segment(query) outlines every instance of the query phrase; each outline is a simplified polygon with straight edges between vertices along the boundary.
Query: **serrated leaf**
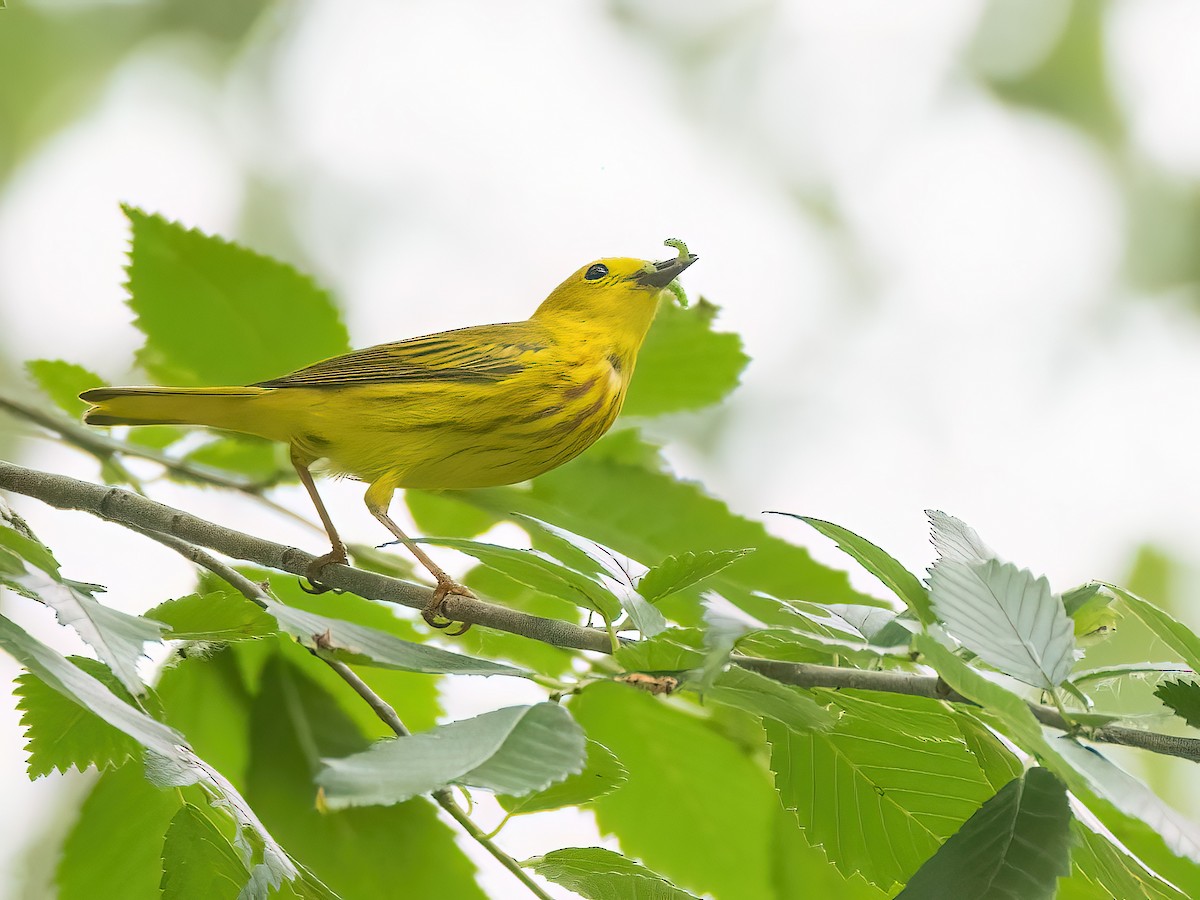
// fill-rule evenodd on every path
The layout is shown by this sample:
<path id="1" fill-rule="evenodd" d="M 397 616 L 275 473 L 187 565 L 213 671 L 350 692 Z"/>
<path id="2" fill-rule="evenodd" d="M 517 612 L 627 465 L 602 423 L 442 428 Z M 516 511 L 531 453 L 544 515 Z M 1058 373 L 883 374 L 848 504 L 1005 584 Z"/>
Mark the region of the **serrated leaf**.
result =
<path id="1" fill-rule="evenodd" d="M 901 731 L 856 712 L 847 712 L 830 731 L 795 732 L 766 719 L 764 724 L 771 747 L 770 764 L 783 805 L 794 813 L 810 842 L 823 845 L 827 856 L 844 876 L 857 872 L 883 890 L 906 880 L 993 792 L 973 756 L 958 740 L 928 740 L 907 729 Z M 943 715 L 942 731 L 947 735 L 958 733 L 949 715 Z"/>
<path id="2" fill-rule="evenodd" d="M 555 703 L 541 703 L 531 706 L 505 708 L 399 739 L 378 742 L 365 752 L 338 759 L 326 759 L 317 781 L 324 791 L 328 808 L 397 803 L 455 783 L 518 796 L 542 789 L 582 770 L 585 758 L 585 740 L 581 729 L 564 709 Z"/>
<path id="3" fill-rule="evenodd" d="M 527 488 L 494 488 L 455 494 L 506 519 L 522 513 L 594 540 L 632 559 L 657 560 L 673 554 L 740 547 L 756 547 L 753 563 L 734 566 L 712 576 L 711 588 L 754 616 L 770 615 L 775 604 L 754 599 L 752 592 L 761 591 L 778 596 L 802 596 L 823 602 L 865 603 L 864 597 L 851 588 L 845 574 L 815 562 L 806 551 L 768 534 L 762 524 L 733 514 L 724 503 L 708 495 L 696 484 L 679 480 L 667 471 L 657 449 L 643 440 L 635 429 L 612 432 L 579 457 L 535 479 Z M 670 614 L 684 625 L 699 624 L 698 608 L 689 620 L 678 617 L 688 611 L 673 607 Z"/>
<path id="4" fill-rule="evenodd" d="M 615 621 L 622 609 L 619 600 L 606 588 L 592 578 L 568 567 L 538 550 L 521 550 L 472 540 L 447 538 L 427 539 L 423 542 L 454 549 L 473 557 L 481 563 L 521 583 L 551 596 L 556 596 L 597 613 L 609 622 Z"/>
<path id="5" fill-rule="evenodd" d="M 930 583 L 933 608 L 948 632 L 987 663 L 1010 675 L 1036 687 L 1051 689 L 1059 685 L 1069 674 L 1075 658 L 1073 628 L 1059 598 L 1054 597 L 1045 578 L 1036 578 L 1029 571 L 995 559 L 978 562 L 965 562 L 943 557 L 931 570 Z"/>
<path id="6" fill-rule="evenodd" d="M 216 591 L 201 595 L 195 594 L 167 601 L 145 613 L 145 617 L 167 625 L 166 638 L 177 640 L 223 642 L 261 638 L 277 633 L 278 626 L 274 619 L 260 607 L 234 591 Z"/>
<path id="7" fill-rule="evenodd" d="M 1168 613 L 1131 592 L 1112 584 L 1100 583 L 1106 588 L 1116 594 L 1130 611 L 1150 629 L 1154 635 L 1176 651 L 1193 671 L 1200 671 L 1200 638 L 1190 629 L 1175 619 Z"/>
<path id="8" fill-rule="evenodd" d="M 1159 685 L 1154 694 L 1178 716 L 1186 721 L 1188 725 L 1194 728 L 1200 728 L 1200 685 L 1192 681 L 1175 680 L 1177 681 L 1167 681 Z"/>
<path id="9" fill-rule="evenodd" d="M 129 692 L 139 696 L 146 691 L 136 668 L 137 661 L 144 656 L 145 643 L 160 641 L 162 629 L 158 623 L 113 609 L 97 601 L 86 591 L 90 586 L 61 578 L 56 561 L 44 545 L 7 527 L 0 526 L 0 543 L 30 563 L 20 572 L 12 572 L 8 564 L 0 574 L 0 583 L 16 588 L 24 595 L 38 600 L 53 609 L 60 624 L 72 627 L 110 668 Z"/>
<path id="10" fill-rule="evenodd" d="M 309 646 L 349 663 L 377 666 L 405 671 L 438 674 L 526 676 L 525 671 L 503 664 L 446 651 L 434 646 L 406 641 L 378 629 L 313 613 L 272 600 L 267 602 L 265 611 L 285 630 Z"/>
<path id="11" fill-rule="evenodd" d="M 948 896 L 995 900 L 1049 900 L 1055 896 L 1057 879 L 1070 871 L 1070 810 L 1064 785 L 1047 769 L 1035 768 L 1008 783 L 967 820 L 914 875 L 899 896 L 908 900 L 939 900 Z"/>
<path id="12" fill-rule="evenodd" d="M 21 725 L 25 728 L 29 778 L 34 779 L 54 771 L 65 772 L 72 767 L 82 772 L 92 765 L 101 771 L 118 767 L 140 756 L 142 748 L 138 741 L 111 725 L 98 715 L 60 691 L 48 685 L 32 673 L 26 672 L 16 678 L 14 693 L 18 697 L 17 708 L 22 712 Z M 103 683 L 125 703 L 133 700 L 103 663 L 88 658 L 70 657 L 70 662 Z"/>
<path id="13" fill-rule="evenodd" d="M 61 360 L 43 360 L 26 361 L 25 367 L 27 374 L 54 403 L 73 418 L 78 419 L 87 407 L 86 403 L 78 398 L 78 394 L 85 390 L 107 384 L 99 376 L 82 366 Z"/>
<path id="14" fill-rule="evenodd" d="M 741 338 L 737 334 L 712 331 L 712 322 L 718 308 L 702 298 L 687 311 L 670 304 L 661 304 L 654 322 L 638 355 L 636 372 L 622 409 L 623 416 L 653 416 L 705 407 L 721 400 L 736 387 L 749 358 L 742 350 Z"/>
<path id="15" fill-rule="evenodd" d="M 502 794 L 496 796 L 497 800 L 510 816 L 521 815 L 571 806 L 578 806 L 608 794 L 617 789 L 627 780 L 627 772 L 615 755 L 607 748 L 595 741 L 587 740 L 585 762 L 583 770 L 545 789 L 518 797 Z"/>
<path id="16" fill-rule="evenodd" d="M 681 554 L 669 556 L 659 564 L 650 568 L 638 581 L 636 587 L 639 594 L 649 602 L 654 602 L 698 583 L 724 569 L 753 552 L 753 548 L 697 552 L 687 551 Z"/>
<path id="17" fill-rule="evenodd" d="M 163 847 L 163 872 L 161 887 L 163 900 L 192 900 L 203 897 L 207 900 L 235 900 L 250 874 L 227 837 L 195 806 L 185 803 L 174 816 L 166 831 Z"/>
<path id="18" fill-rule="evenodd" d="M 122 701 L 100 682 L 25 632 L 5 617 L 0 616 L 0 646 L 50 687 L 63 693 L 140 743 L 146 750 L 146 776 L 159 787 L 201 784 L 236 821 L 240 840 L 255 841 L 261 862 L 252 869 L 252 884 L 264 890 L 295 879 L 299 872 L 288 856 L 266 831 L 245 801 L 228 780 L 193 751 L 182 734 Z"/>
<path id="19" fill-rule="evenodd" d="M 777 513 L 800 519 L 827 537 L 835 541 L 837 546 L 896 594 L 919 620 L 927 625 L 935 620 L 930 604 L 929 593 L 920 580 L 906 569 L 893 557 L 874 544 L 839 525 L 814 518 L 787 513 Z"/>
<path id="20" fill-rule="evenodd" d="M 674 886 L 671 882 L 647 868 L 613 851 L 597 847 L 587 848 L 564 848 L 524 862 L 523 866 L 532 869 L 547 880 L 560 885 L 588 900 L 696 900 L 695 896 Z"/>
<path id="21" fill-rule="evenodd" d="M 347 332 L 329 295 L 292 267 L 228 242 L 126 205 L 125 212 L 132 228 L 128 288 L 136 325 L 147 337 L 138 358 L 154 378 L 188 384 L 251 384 L 349 350 Z"/>
<path id="22" fill-rule="evenodd" d="M 926 514 L 931 524 L 931 541 L 941 558 L 966 563 L 976 562 L 999 558 L 995 552 L 984 543 L 976 531 L 961 520 L 938 510 L 925 510 Z"/>
<path id="23" fill-rule="evenodd" d="M 721 703 L 757 716 L 769 717 L 795 731 L 830 728 L 836 719 L 835 715 L 819 704 L 803 689 L 782 684 L 748 669 L 735 666 L 720 674 L 704 694 L 705 702 Z"/>
<path id="24" fill-rule="evenodd" d="M 1078 796 L 1127 847 L 1181 887 L 1200 886 L 1200 870 L 1192 861 L 1200 859 L 1200 840 L 1195 835 L 1196 827 L 1154 798 L 1151 793 L 1094 751 L 1080 746 L 1071 736 L 1061 736 L 1042 727 L 1021 698 L 978 673 L 928 635 L 916 635 L 913 642 L 915 648 L 954 691 L 982 707 L 976 716 L 1001 731 L 1024 751 L 1034 755 Z M 1112 777 L 1111 789 L 1118 795 L 1114 798 L 1092 778 L 1103 769 L 1102 778 Z M 1088 765 L 1092 756 L 1101 761 L 1086 775 L 1080 761 Z M 1148 825 L 1142 816 L 1155 813 Z"/>

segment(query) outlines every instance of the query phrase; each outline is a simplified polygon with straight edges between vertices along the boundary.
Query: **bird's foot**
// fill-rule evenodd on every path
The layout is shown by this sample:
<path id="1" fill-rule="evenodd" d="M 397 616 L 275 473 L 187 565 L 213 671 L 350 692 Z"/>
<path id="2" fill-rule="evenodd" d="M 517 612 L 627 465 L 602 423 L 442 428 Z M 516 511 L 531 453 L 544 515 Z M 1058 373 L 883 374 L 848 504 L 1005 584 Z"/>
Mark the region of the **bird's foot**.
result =
<path id="1" fill-rule="evenodd" d="M 467 598 L 475 599 L 476 595 L 467 587 L 450 579 L 438 580 L 430 601 L 422 611 L 422 616 L 431 627 L 445 629 L 456 623 L 446 616 L 443 608 L 446 598 L 450 595 L 455 595 Z M 446 632 L 450 636 L 459 636 L 466 633 L 470 628 L 472 624 L 464 622 L 456 630 Z"/>
<path id="2" fill-rule="evenodd" d="M 301 589 L 307 593 L 317 595 L 332 591 L 336 594 L 344 592 L 340 589 L 332 588 L 319 582 L 318 577 L 325 566 L 333 564 L 348 564 L 348 558 L 344 549 L 335 549 L 317 558 L 308 566 L 305 577 L 299 579 Z"/>

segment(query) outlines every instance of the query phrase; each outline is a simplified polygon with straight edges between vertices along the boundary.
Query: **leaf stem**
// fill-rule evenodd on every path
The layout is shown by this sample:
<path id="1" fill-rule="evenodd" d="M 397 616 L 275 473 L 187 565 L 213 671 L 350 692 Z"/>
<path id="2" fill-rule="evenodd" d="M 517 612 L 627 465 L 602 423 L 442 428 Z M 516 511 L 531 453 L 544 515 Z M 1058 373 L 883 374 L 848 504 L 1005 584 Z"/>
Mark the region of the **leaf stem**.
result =
<path id="1" fill-rule="evenodd" d="M 512 873 L 538 900 L 553 900 L 516 861 L 495 844 L 490 836 L 477 826 L 458 805 L 448 789 L 444 788 L 433 793 L 434 798 L 445 811 L 458 822 L 469 835 Z"/>

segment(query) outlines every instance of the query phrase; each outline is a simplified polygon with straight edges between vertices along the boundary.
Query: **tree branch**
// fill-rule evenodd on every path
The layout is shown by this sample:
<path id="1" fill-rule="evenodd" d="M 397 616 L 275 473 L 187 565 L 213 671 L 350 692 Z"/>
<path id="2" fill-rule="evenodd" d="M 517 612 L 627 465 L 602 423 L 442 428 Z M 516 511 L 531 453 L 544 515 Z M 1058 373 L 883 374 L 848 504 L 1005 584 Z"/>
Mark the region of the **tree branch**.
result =
<path id="1" fill-rule="evenodd" d="M 178 552 L 186 558 L 220 577 L 251 601 L 266 610 L 269 597 L 265 590 L 251 580 L 198 547 L 173 536 L 143 530 L 146 536 Z M 442 788 L 432 793 L 433 799 L 478 843 L 503 866 L 516 876 L 529 891 L 540 900 L 552 900 L 520 865 L 496 844 L 458 805 L 449 789 Z M 309 648 L 310 654 L 323 662 L 354 690 L 398 737 L 407 737 L 411 734 L 394 709 L 345 663 L 322 655 L 319 650 Z"/>
<path id="2" fill-rule="evenodd" d="M 264 491 L 274 484 L 233 476 L 217 468 L 173 457 L 148 447 L 142 447 L 115 439 L 94 428 L 87 428 L 64 416 L 48 412 L 0 393 L 0 409 L 30 421 L 58 435 L 63 441 L 80 449 L 103 461 L 118 455 L 143 459 L 164 467 L 193 482 L 229 489 L 251 496 L 275 511 L 319 533 L 324 533 L 320 527 L 304 516 L 279 504 L 264 495 Z"/>
<path id="3" fill-rule="evenodd" d="M 151 531 L 174 536 L 234 558 L 303 576 L 314 557 L 304 552 L 214 524 L 125 490 L 97 485 L 0 461 L 0 488 L 29 496 L 61 509 L 78 509 L 138 531 Z M 734 654 L 732 662 L 784 683 L 805 687 L 845 688 L 914 695 L 960 703 L 972 702 L 949 690 L 937 677 L 889 671 L 876 671 L 771 660 Z M 476 599 L 450 595 L 444 605 L 444 613 L 451 619 L 501 630 L 561 647 L 604 653 L 612 652 L 606 631 L 535 616 Z M 343 565 L 331 565 L 322 570 L 322 583 L 371 599 L 423 610 L 432 595 L 432 589 Z M 1200 762 L 1200 740 L 1115 726 L 1084 729 L 1084 733 L 1092 741 L 1128 746 Z M 1031 703 L 1027 705 L 1042 724 L 1061 730 L 1074 729 L 1054 708 Z"/>

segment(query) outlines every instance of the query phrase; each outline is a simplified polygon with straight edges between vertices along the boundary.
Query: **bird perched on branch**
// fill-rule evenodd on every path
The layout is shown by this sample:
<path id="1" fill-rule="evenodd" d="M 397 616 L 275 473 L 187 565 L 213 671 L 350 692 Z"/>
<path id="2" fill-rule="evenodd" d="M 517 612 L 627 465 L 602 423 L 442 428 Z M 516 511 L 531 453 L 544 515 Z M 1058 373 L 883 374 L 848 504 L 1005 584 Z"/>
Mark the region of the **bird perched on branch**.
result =
<path id="1" fill-rule="evenodd" d="M 187 424 L 208 426 L 288 443 L 292 462 L 321 519 L 333 547 L 309 567 L 309 580 L 316 586 L 323 566 L 348 562 L 345 547 L 317 491 L 309 467 L 326 459 L 332 472 L 368 482 L 364 500 L 370 512 L 415 555 L 437 582 L 423 616 L 434 627 L 447 627 L 441 605 L 448 594 L 475 596 L 448 576 L 387 514 L 395 489 L 457 490 L 510 484 L 533 478 L 577 456 L 606 432 L 621 409 L 639 352 L 663 293 L 683 295 L 674 279 L 697 259 L 681 241 L 670 241 L 678 257 L 658 263 L 629 258 L 605 258 L 585 265 L 559 285 L 526 321 L 468 327 L 376 346 L 321 361 L 287 375 L 241 387 L 106 387 L 85 391 L 79 397 L 92 404 L 83 421 L 95 425 Z"/>

